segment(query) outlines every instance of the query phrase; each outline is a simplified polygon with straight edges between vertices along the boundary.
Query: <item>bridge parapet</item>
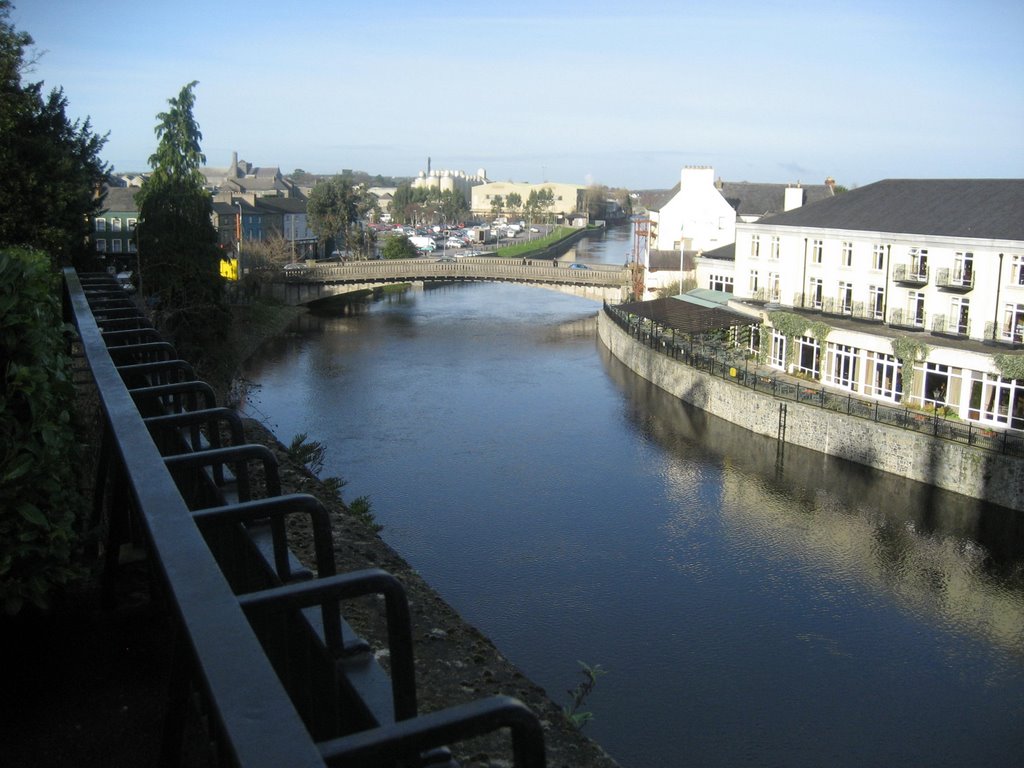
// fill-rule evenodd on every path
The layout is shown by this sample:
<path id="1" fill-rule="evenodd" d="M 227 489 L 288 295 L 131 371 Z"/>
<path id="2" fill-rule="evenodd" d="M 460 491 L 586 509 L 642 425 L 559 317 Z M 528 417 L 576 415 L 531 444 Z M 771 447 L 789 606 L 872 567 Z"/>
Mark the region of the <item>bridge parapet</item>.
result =
<path id="1" fill-rule="evenodd" d="M 592 264 L 583 269 L 573 268 L 572 264 L 555 263 L 546 260 L 516 259 L 492 257 L 462 257 L 450 262 L 433 259 L 377 260 L 358 261 L 344 264 L 319 265 L 282 271 L 284 282 L 343 282 L 361 283 L 377 281 L 384 282 L 456 279 L 535 280 L 547 282 L 598 285 L 613 287 L 630 285 L 630 273 L 628 269 L 613 265 Z"/>

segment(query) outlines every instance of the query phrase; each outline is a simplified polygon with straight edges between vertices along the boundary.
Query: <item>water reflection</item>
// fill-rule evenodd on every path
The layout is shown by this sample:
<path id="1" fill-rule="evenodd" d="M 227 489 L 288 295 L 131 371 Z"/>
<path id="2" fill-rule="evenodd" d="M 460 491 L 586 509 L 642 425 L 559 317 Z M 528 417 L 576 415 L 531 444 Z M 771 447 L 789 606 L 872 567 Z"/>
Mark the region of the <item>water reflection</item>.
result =
<path id="1" fill-rule="evenodd" d="M 526 287 L 472 284 L 393 296 L 345 318 L 304 318 L 293 335 L 268 348 L 251 364 L 250 375 L 261 387 L 252 398 L 285 440 L 301 431 L 328 445 L 327 472 L 347 478 L 351 495 L 369 494 L 387 539 L 461 613 L 558 701 L 575 680 L 578 658 L 609 668 L 590 702 L 596 717 L 587 730 L 627 768 L 687 764 L 714 766 L 1012 765 L 1024 750 L 1024 664 L 1021 659 L 1021 525 L 1017 516 L 789 445 L 779 460 L 776 443 L 713 418 L 641 380 L 608 356 L 594 335 L 596 303 Z"/>
<path id="2" fill-rule="evenodd" d="M 879 593 L 894 594 L 911 612 L 931 614 L 935 618 L 982 637 L 1024 658 L 1024 523 L 1021 516 L 1010 510 L 912 482 L 854 463 L 796 446 L 786 446 L 780 457 L 777 441 L 750 433 L 679 400 L 632 373 L 605 350 L 600 354 L 608 375 L 625 394 L 629 416 L 640 433 L 667 449 L 663 470 L 667 486 L 680 503 L 677 514 L 665 523 L 666 535 L 685 549 L 698 507 L 688 503 L 705 479 L 684 458 L 695 449 L 722 459 L 720 505 L 727 535 L 750 541 L 777 557 L 855 578 Z M 699 560 L 688 557 L 677 566 L 690 571 Z"/>

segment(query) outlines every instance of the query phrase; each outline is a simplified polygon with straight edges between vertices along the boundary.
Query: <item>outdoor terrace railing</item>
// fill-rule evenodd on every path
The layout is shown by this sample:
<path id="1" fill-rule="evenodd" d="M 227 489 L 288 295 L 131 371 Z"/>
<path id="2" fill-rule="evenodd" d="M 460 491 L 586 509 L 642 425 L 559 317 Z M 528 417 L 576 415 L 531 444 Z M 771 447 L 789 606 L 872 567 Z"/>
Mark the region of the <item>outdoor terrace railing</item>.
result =
<path id="1" fill-rule="evenodd" d="M 757 364 L 751 368 L 744 350 L 735 348 L 729 349 L 717 344 L 668 335 L 606 303 L 603 312 L 624 331 L 643 344 L 703 372 L 768 395 L 865 419 L 1013 456 L 1024 457 L 1024 437 L 1002 430 L 941 416 L 937 407 L 930 412 L 917 409 L 887 405 L 879 401 L 856 397 L 851 393 L 840 393 L 784 376 L 765 373 Z"/>
<path id="2" fill-rule="evenodd" d="M 379 569 L 337 573 L 329 516 L 317 498 L 304 494 L 282 494 L 274 454 L 262 445 L 245 443 L 241 423 L 233 412 L 216 406 L 212 392 L 158 335 L 114 279 L 105 274 L 80 276 L 71 268 L 64 272 L 65 318 L 74 324 L 97 388 L 104 421 L 93 515 L 106 518 L 106 583 L 115 578 L 121 544 L 131 538 L 144 546 L 174 622 L 176 640 L 160 765 L 177 764 L 186 715 L 195 691 L 201 701 L 220 764 L 251 767 L 455 765 L 447 745 L 505 728 L 510 730 L 514 766 L 545 766 L 545 744 L 538 718 L 513 697 L 496 696 L 426 714 L 418 713 L 409 609 L 403 587 L 393 576 Z M 382 596 L 391 671 L 388 675 L 343 616 L 342 602 L 363 595 Z M 294 515 L 309 518 L 314 540 L 315 569 L 305 567 L 288 548 L 284 518 Z"/>

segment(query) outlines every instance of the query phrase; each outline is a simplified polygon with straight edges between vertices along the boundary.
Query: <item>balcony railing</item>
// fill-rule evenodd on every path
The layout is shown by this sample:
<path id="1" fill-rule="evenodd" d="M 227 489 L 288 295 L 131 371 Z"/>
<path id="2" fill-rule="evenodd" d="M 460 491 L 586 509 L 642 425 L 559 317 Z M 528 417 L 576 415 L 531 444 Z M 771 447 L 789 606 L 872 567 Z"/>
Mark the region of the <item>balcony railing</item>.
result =
<path id="1" fill-rule="evenodd" d="M 927 265 L 912 264 L 901 264 L 895 266 L 893 272 L 893 280 L 901 284 L 922 286 L 928 283 L 928 269 Z"/>
<path id="2" fill-rule="evenodd" d="M 966 292 L 972 290 L 974 286 L 974 271 L 970 270 L 942 268 L 936 271 L 935 280 L 936 286 L 945 290 Z"/>
<path id="3" fill-rule="evenodd" d="M 931 332 L 934 334 L 959 338 L 968 338 L 970 335 L 970 321 L 944 315 L 934 315 L 931 319 Z"/>
<path id="4" fill-rule="evenodd" d="M 926 319 L 924 313 L 918 313 L 900 309 L 895 309 L 890 311 L 889 320 L 889 325 L 893 327 L 915 330 L 924 330 L 926 327 Z"/>

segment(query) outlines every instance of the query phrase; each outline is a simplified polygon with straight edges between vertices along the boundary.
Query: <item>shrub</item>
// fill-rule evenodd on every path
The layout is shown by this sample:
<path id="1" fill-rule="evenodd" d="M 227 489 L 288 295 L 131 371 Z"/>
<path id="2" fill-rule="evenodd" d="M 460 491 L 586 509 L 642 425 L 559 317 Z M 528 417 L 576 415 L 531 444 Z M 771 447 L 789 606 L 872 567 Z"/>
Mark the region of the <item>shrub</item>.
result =
<path id="1" fill-rule="evenodd" d="M 62 330 L 56 278 L 50 271 L 47 255 L 24 249 L 0 250 L 0 420 L 0 432 L 5 436 L 0 448 L 0 603 L 7 614 L 17 614 L 26 602 L 45 609 L 55 589 L 69 582 L 79 571 L 72 559 L 77 545 L 77 523 L 84 505 L 76 483 L 76 444 L 71 415 L 74 403 L 74 392 Z"/>

